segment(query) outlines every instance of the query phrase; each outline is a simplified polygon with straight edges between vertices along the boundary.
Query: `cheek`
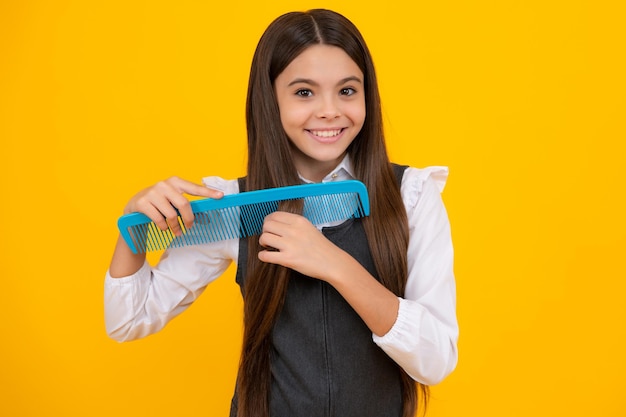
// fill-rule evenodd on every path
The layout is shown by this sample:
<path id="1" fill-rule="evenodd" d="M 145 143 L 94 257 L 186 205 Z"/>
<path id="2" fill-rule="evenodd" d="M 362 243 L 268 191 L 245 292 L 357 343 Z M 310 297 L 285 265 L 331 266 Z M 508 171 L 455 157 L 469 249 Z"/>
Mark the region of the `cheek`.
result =
<path id="1" fill-rule="evenodd" d="M 361 124 L 362 126 L 364 122 L 366 117 L 366 111 L 364 106 L 360 113 L 361 120 Z"/>
<path id="2" fill-rule="evenodd" d="M 349 116 L 355 125 L 355 126 L 362 127 L 364 123 L 366 116 L 366 111 L 365 106 L 361 106 L 363 107 L 356 107 L 352 108 L 350 113 Z"/>
<path id="3" fill-rule="evenodd" d="M 307 121 L 309 117 L 309 113 L 305 109 L 299 108 L 296 106 L 287 106 L 287 109 L 281 109 L 280 113 L 281 117 L 281 121 L 284 128 L 291 127 L 300 127 Z"/>
<path id="4" fill-rule="evenodd" d="M 350 101 L 344 108 L 344 114 L 352 119 L 355 124 L 362 124 L 366 116 L 366 107 L 365 102 L 363 97 L 359 100 Z"/>

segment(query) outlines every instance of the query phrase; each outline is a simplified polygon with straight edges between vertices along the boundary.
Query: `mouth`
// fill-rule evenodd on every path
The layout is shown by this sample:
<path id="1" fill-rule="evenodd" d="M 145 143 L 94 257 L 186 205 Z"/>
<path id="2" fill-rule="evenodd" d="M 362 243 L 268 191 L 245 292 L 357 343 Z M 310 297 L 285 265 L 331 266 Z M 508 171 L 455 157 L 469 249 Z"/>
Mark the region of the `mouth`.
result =
<path id="1" fill-rule="evenodd" d="M 333 142 L 338 139 L 341 135 L 345 128 L 339 128 L 335 129 L 311 130 L 306 131 L 317 140 L 321 142 L 326 142 L 324 143 Z"/>

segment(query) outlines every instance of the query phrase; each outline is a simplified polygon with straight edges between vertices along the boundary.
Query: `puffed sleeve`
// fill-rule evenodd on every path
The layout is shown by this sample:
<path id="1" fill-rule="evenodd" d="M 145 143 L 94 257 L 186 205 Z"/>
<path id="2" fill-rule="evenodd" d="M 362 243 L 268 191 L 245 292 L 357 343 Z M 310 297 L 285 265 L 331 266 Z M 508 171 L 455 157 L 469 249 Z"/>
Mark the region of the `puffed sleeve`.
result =
<path id="1" fill-rule="evenodd" d="M 172 319 L 189 307 L 212 281 L 219 277 L 238 256 L 238 240 L 229 240 L 166 250 L 157 264 L 152 267 L 147 262 L 133 275 L 120 278 L 112 278 L 107 270 L 104 285 L 104 306 L 106 331 L 110 337 L 120 342 L 138 339 L 159 331 Z M 238 191 L 237 181 L 222 180 L 216 177 L 208 177 L 204 179 L 206 185 L 223 191 L 227 194 Z"/>
<path id="2" fill-rule="evenodd" d="M 456 315 L 456 291 L 453 267 L 453 250 L 448 216 L 441 197 L 448 173 L 446 167 L 430 167 L 424 169 L 408 168 L 404 174 L 401 190 L 409 221 L 408 278 L 404 297 L 400 299 L 399 313 L 395 323 L 388 333 L 382 336 L 373 335 L 373 340 L 415 380 L 427 385 L 433 385 L 441 381 L 455 369 L 458 357 L 457 345 L 458 335 L 458 327 Z"/>

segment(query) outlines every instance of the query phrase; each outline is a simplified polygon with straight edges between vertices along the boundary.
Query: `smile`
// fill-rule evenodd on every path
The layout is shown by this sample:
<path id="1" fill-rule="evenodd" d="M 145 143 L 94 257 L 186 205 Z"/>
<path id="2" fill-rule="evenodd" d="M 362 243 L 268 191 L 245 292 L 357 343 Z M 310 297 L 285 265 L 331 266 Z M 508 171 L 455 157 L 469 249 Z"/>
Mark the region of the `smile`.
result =
<path id="1" fill-rule="evenodd" d="M 324 138 L 331 138 L 339 135 L 343 130 L 344 129 L 336 129 L 332 130 L 309 130 L 309 132 L 313 135 L 317 137 Z"/>

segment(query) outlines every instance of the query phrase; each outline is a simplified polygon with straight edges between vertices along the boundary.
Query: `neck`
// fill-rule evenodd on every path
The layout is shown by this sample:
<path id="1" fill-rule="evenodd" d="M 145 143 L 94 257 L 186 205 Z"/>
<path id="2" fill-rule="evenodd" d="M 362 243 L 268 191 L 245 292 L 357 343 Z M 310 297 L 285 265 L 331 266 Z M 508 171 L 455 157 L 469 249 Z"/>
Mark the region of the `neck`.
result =
<path id="1" fill-rule="evenodd" d="M 302 178 L 315 183 L 321 182 L 326 177 L 340 164 L 344 157 L 344 154 L 338 158 L 330 161 L 320 161 L 308 159 L 304 160 L 296 157 L 294 161 L 298 172 Z"/>

